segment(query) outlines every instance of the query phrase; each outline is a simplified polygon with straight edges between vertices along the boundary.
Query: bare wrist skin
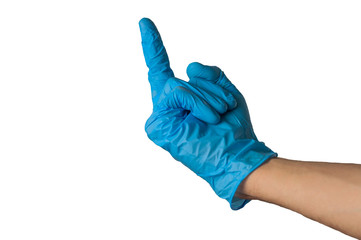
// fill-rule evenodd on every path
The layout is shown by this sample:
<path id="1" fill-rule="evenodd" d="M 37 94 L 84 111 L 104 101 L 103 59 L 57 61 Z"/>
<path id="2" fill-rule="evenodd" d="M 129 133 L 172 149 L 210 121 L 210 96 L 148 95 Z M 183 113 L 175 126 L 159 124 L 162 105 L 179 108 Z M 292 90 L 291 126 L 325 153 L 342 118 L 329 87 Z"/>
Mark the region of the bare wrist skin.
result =
<path id="1" fill-rule="evenodd" d="M 267 161 L 252 173 L 241 183 L 236 192 L 236 196 L 242 198 L 259 200 L 275 204 L 297 212 L 305 216 L 356 238 L 361 238 L 361 165 L 353 164 L 296 161 L 280 158 L 274 158 Z"/>
<path id="2" fill-rule="evenodd" d="M 257 194 L 257 186 L 263 184 L 261 183 L 257 183 L 262 181 L 267 177 L 265 173 L 266 173 L 270 170 L 264 168 L 269 168 L 269 162 L 274 159 L 269 159 L 249 175 L 239 186 L 236 192 L 235 196 L 246 199 L 257 200 L 261 200 L 261 198 L 262 194 Z"/>

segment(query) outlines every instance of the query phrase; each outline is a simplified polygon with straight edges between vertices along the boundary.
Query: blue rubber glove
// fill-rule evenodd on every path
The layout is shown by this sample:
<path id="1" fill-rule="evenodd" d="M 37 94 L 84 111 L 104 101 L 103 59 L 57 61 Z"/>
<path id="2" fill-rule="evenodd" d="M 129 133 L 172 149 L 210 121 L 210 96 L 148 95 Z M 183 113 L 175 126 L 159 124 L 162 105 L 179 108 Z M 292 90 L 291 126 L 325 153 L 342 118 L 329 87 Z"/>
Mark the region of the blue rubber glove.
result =
<path id="1" fill-rule="evenodd" d="M 145 127 L 148 137 L 156 144 L 169 152 L 172 156 L 208 182 L 218 196 L 227 200 L 234 211 L 241 208 L 250 200 L 240 199 L 234 196 L 238 186 L 248 175 L 268 159 L 278 156 L 273 151 L 257 140 L 252 127 L 249 114 L 245 100 L 242 95 L 219 68 L 215 67 L 205 66 L 199 63 L 191 63 L 187 69 L 187 74 L 190 79 L 188 82 L 175 78 L 170 66 L 167 54 L 158 31 L 151 19 L 143 18 L 139 23 L 141 32 L 143 52 L 149 69 L 148 78 L 151 86 L 153 105 L 153 113 L 147 121 Z"/>

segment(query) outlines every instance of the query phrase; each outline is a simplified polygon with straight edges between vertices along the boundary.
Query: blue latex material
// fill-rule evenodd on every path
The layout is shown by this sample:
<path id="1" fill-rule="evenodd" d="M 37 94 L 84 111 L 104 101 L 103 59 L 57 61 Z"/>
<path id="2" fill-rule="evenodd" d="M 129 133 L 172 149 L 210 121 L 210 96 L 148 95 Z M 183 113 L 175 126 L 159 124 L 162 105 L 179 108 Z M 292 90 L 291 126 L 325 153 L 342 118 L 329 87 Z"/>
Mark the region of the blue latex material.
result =
<path id="1" fill-rule="evenodd" d="M 169 152 L 172 156 L 208 182 L 218 196 L 227 200 L 234 211 L 241 208 L 250 201 L 234 197 L 237 188 L 242 181 L 253 171 L 268 159 L 278 155 L 257 139 L 252 127 L 249 114 L 245 100 L 242 95 L 219 68 L 207 66 L 197 63 L 192 63 L 187 67 L 188 82 L 175 78 L 170 66 L 168 57 L 157 28 L 150 19 L 144 18 L 139 23 L 141 32 L 143 51 L 147 65 L 149 69 L 148 78 L 151 86 L 153 105 L 153 113 L 147 121 L 145 128 L 149 138 L 156 144 Z"/>

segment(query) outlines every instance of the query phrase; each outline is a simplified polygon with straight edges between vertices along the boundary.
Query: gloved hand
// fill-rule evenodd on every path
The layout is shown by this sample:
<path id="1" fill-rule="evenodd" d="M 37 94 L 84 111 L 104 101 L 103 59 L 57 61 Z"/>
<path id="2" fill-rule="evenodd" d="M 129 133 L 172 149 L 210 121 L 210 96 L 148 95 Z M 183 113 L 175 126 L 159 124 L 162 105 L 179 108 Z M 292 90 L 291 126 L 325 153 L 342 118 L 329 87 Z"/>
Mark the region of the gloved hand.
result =
<path id="1" fill-rule="evenodd" d="M 154 143 L 168 151 L 174 158 L 182 163 L 208 182 L 218 196 L 227 200 L 233 210 L 241 209 L 249 200 L 239 199 L 234 196 L 238 186 L 248 175 L 268 159 L 278 155 L 257 140 L 252 128 L 249 114 L 245 100 L 242 95 L 218 67 L 205 66 L 199 63 L 192 63 L 187 67 L 188 82 L 175 78 L 170 66 L 168 57 L 157 28 L 150 19 L 144 18 L 139 23 L 141 32 L 143 51 L 147 65 L 149 69 L 148 78 L 151 86 L 153 105 L 153 113 L 147 121 L 145 127 L 148 136 Z"/>

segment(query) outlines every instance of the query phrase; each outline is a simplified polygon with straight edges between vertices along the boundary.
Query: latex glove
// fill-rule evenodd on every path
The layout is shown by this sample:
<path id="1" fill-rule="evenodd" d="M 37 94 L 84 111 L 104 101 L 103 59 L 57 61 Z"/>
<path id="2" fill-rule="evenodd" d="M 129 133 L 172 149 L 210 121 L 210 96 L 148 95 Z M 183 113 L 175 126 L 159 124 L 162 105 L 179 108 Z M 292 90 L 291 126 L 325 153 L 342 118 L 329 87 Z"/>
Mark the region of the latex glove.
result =
<path id="1" fill-rule="evenodd" d="M 153 105 L 153 113 L 147 121 L 145 127 L 148 136 L 154 143 L 168 151 L 174 158 L 182 163 L 208 182 L 218 196 L 227 200 L 233 210 L 241 209 L 249 200 L 239 199 L 234 196 L 238 186 L 248 175 L 268 159 L 278 155 L 257 140 L 252 128 L 249 114 L 245 100 L 242 95 L 219 68 L 215 67 L 205 66 L 199 63 L 191 63 L 186 70 L 190 80 L 186 82 L 175 78 L 170 66 L 168 57 L 157 28 L 150 19 L 143 18 L 139 23 L 141 32 L 143 51 L 147 65 L 149 69 L 148 78 L 151 86 Z"/>

